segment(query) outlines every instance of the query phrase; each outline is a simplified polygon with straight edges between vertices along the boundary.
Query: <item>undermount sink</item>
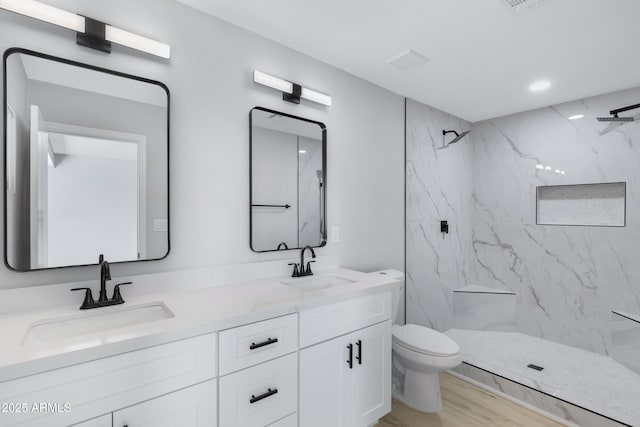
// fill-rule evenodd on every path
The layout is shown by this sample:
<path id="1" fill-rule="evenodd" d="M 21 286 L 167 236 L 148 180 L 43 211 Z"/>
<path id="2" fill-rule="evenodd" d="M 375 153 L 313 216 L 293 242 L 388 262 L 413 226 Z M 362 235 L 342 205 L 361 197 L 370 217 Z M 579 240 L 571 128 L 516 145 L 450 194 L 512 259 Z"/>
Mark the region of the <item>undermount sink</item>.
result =
<path id="1" fill-rule="evenodd" d="M 298 278 L 280 282 L 283 284 L 302 291 L 311 291 L 329 288 L 336 286 L 352 283 L 355 281 L 337 276 L 323 276 L 315 277 L 311 276 L 311 277 Z"/>
<path id="2" fill-rule="evenodd" d="M 116 308 L 100 309 L 94 309 L 68 316 L 37 321 L 30 326 L 21 344 L 35 344 L 56 341 L 138 324 L 171 318 L 175 316 L 163 302 L 150 303 L 132 306 L 120 306 Z"/>

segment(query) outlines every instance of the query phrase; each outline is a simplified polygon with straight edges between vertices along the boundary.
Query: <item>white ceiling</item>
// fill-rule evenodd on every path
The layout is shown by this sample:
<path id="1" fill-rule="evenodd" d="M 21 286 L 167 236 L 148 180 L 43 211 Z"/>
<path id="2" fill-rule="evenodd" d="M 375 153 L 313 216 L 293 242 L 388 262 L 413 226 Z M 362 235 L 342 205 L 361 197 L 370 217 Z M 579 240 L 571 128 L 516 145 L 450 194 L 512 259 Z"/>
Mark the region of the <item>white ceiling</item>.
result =
<path id="1" fill-rule="evenodd" d="M 640 0 L 549 0 L 537 7 L 515 14 L 506 7 L 502 0 L 177 0 L 285 45 L 393 91 L 472 121 L 477 121 L 640 85 Z M 428 63 L 406 73 L 385 62 L 409 48 L 430 59 Z M 547 92 L 534 94 L 528 91 L 529 83 L 541 79 L 549 79 L 553 85 Z"/>
<path id="2" fill-rule="evenodd" d="M 156 85 L 132 79 L 125 78 L 111 74 L 105 73 L 25 54 L 19 54 L 18 56 L 22 62 L 28 80 L 34 80 L 106 95 L 163 107 L 167 106 L 167 95 L 163 88 Z"/>

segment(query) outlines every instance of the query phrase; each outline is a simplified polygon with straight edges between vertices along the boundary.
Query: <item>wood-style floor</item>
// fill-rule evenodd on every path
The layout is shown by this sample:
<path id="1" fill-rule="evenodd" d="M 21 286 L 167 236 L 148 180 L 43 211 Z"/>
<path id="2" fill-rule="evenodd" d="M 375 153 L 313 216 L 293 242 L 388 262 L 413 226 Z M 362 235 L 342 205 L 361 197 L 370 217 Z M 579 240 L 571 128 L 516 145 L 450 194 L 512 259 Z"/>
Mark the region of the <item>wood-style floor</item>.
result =
<path id="1" fill-rule="evenodd" d="M 441 377 L 441 389 L 443 401 L 443 410 L 434 414 L 427 414 L 416 411 L 397 401 L 393 401 L 392 412 L 383 418 L 375 427 L 520 427 L 559 427 L 563 425 L 510 401 L 488 392 L 449 374 L 443 373 Z"/>

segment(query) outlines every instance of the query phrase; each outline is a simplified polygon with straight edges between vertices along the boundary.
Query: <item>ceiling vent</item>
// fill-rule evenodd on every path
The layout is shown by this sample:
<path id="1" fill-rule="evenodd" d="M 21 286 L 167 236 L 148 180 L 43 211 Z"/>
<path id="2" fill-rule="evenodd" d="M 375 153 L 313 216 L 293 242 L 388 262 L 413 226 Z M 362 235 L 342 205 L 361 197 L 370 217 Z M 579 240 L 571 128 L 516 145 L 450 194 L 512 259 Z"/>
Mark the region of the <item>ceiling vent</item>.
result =
<path id="1" fill-rule="evenodd" d="M 507 6 L 511 10 L 516 13 L 522 12 L 528 9 L 538 6 L 547 1 L 548 0 L 498 0 Z"/>
<path id="2" fill-rule="evenodd" d="M 429 62 L 429 59 L 422 55 L 410 49 L 401 53 L 386 61 L 388 65 L 389 64 L 394 66 L 399 69 L 403 71 L 409 71 L 417 68 L 420 66 Z"/>

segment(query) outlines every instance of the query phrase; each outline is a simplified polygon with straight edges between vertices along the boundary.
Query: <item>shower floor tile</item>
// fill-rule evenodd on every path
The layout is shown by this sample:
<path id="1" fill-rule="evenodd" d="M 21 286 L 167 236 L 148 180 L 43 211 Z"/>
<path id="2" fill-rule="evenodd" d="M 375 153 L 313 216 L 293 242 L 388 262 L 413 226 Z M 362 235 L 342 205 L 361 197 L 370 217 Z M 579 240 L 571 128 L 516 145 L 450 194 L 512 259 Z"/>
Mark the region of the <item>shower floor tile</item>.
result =
<path id="1" fill-rule="evenodd" d="M 640 425 L 640 375 L 608 357 L 516 332 L 481 331 L 452 329 L 445 333 L 460 345 L 464 361 L 475 366 L 565 401 L 630 425 Z M 539 366 L 543 370 L 536 370 L 527 366 L 531 364 Z"/>

